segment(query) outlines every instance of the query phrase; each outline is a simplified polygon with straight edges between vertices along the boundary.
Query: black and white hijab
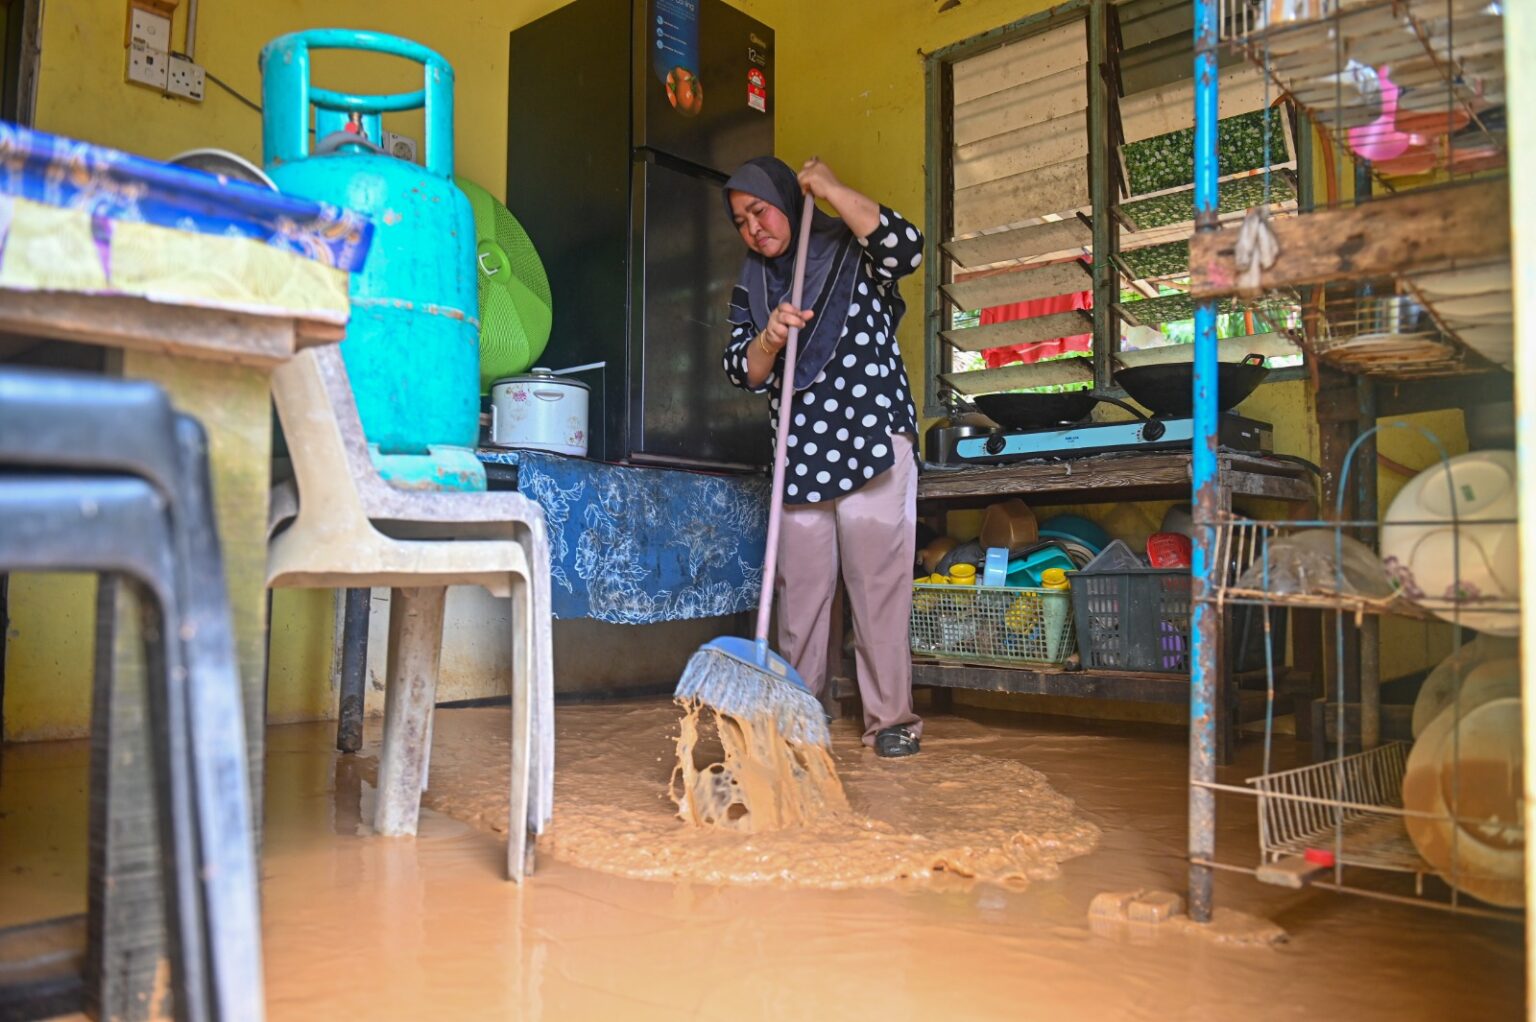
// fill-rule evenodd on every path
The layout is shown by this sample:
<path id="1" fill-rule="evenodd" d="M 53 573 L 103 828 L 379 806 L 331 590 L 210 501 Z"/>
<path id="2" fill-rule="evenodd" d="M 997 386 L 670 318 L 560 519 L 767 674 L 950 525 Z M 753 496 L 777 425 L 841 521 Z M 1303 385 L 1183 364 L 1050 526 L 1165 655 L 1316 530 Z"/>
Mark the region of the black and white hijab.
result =
<path id="1" fill-rule="evenodd" d="M 809 326 L 800 332 L 794 386 L 797 392 L 810 386 L 835 353 L 853 298 L 862 259 L 857 240 L 841 219 L 817 210 L 813 214 L 804 288 L 804 305 L 815 312 Z M 790 222 L 791 238 L 786 253 L 771 259 L 749 250 L 737 284 L 747 292 L 748 305 L 744 308 L 732 302 L 728 318 L 732 324 L 749 323 L 756 333 L 766 328 L 770 311 L 790 298 L 803 202 L 808 201 L 792 168 L 775 157 L 760 157 L 743 164 L 726 182 L 723 195 L 727 214 L 735 221 L 729 194 L 734 191 L 750 194 L 778 208 Z M 890 289 L 894 328 L 906 306 L 893 282 Z"/>

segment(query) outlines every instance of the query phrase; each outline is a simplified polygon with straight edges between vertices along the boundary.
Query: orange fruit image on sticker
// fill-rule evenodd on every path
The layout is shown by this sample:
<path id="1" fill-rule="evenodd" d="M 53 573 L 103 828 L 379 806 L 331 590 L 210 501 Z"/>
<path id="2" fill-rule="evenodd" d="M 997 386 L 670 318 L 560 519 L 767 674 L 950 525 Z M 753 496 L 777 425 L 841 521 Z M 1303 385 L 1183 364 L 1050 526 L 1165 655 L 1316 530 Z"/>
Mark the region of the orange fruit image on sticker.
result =
<path id="1" fill-rule="evenodd" d="M 666 81 L 667 94 L 670 104 L 682 114 L 689 117 L 696 116 L 702 111 L 703 99 L 702 83 L 695 73 L 684 67 L 679 66 L 672 69 L 668 74 Z"/>

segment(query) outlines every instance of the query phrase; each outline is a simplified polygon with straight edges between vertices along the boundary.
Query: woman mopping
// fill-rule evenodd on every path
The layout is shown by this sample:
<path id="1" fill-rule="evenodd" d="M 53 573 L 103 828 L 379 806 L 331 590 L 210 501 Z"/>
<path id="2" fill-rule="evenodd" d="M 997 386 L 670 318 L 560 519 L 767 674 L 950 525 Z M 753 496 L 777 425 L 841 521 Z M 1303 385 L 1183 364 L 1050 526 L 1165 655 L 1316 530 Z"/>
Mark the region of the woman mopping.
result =
<path id="1" fill-rule="evenodd" d="M 921 264 L 923 235 L 900 215 L 841 183 L 826 164 L 812 158 L 798 174 L 776 158 L 763 157 L 745 163 L 725 184 L 725 204 L 749 251 L 730 303 L 731 340 L 724 355 L 725 370 L 735 386 L 771 394 L 771 416 L 779 409 L 784 347 L 790 327 L 800 327 L 791 422 L 776 594 L 780 650 L 819 698 L 828 680 L 828 625 L 840 569 L 846 585 L 854 623 L 857 671 L 865 718 L 864 743 L 885 757 L 917 754 L 923 722 L 912 711 L 909 623 L 916 512 L 915 409 L 895 333 L 905 308 L 897 281 Z M 805 273 L 806 308 L 796 309 L 789 302 L 799 221 L 806 195 L 827 202 L 839 217 L 815 211 Z"/>

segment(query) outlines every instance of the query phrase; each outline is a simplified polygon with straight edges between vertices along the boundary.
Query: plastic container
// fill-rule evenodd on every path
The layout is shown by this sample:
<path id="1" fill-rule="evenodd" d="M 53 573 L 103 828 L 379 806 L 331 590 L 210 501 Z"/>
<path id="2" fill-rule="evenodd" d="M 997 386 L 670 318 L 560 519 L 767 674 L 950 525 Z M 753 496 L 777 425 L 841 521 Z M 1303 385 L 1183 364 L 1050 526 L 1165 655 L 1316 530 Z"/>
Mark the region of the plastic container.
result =
<path id="1" fill-rule="evenodd" d="M 1146 565 L 1145 561 L 1132 550 L 1126 543 L 1117 539 L 1108 544 L 1099 555 L 1081 570 L 1085 573 L 1097 573 L 1144 569 Z"/>
<path id="2" fill-rule="evenodd" d="M 1060 514 L 1040 522 L 1038 531 L 1042 539 L 1064 540 L 1082 546 L 1096 555 L 1111 543 L 1111 538 L 1103 528 L 1091 520 L 1079 515 Z"/>
<path id="3" fill-rule="evenodd" d="M 983 584 L 989 586 L 1001 586 L 1005 584 L 1008 567 L 1008 550 L 999 547 L 986 550 L 983 574 Z"/>
<path id="4" fill-rule="evenodd" d="M 1146 550 L 1148 561 L 1152 567 L 1172 569 L 1176 568 L 1189 569 L 1192 562 L 1192 540 L 1182 533 L 1167 532 L 1154 534 L 1149 537 Z"/>
<path id="5" fill-rule="evenodd" d="M 1058 568 L 1049 568 L 1041 573 L 1041 587 L 1049 590 L 1062 591 L 1070 589 L 1070 581 L 1065 570 Z"/>
<path id="6" fill-rule="evenodd" d="M 980 534 L 981 545 L 986 548 L 1001 547 L 1008 549 L 1011 554 L 1024 550 L 1037 542 L 1039 538 L 1037 522 L 1034 514 L 1023 500 L 1015 497 L 990 505 L 985 509 Z"/>
<path id="7" fill-rule="evenodd" d="M 948 579 L 951 585 L 976 585 L 976 569 L 974 565 L 966 563 L 958 563 L 950 567 Z"/>
<path id="8" fill-rule="evenodd" d="M 1008 562 L 1007 569 L 1007 584 L 1015 587 L 1040 588 L 1043 572 L 1050 569 L 1059 569 L 1063 572 L 1075 570 L 1077 566 L 1065 549 L 1055 542 L 1047 542 L 1034 547 Z"/>
<path id="9" fill-rule="evenodd" d="M 1072 577 L 1071 597 L 1080 653 L 1084 669 L 1176 674 L 1189 673 L 1191 597 L 1191 576 L 1187 571 L 1137 568 L 1100 572 L 1085 570 Z M 1136 556 L 1117 540 L 1101 557 L 1108 556 L 1117 543 L 1131 559 Z"/>

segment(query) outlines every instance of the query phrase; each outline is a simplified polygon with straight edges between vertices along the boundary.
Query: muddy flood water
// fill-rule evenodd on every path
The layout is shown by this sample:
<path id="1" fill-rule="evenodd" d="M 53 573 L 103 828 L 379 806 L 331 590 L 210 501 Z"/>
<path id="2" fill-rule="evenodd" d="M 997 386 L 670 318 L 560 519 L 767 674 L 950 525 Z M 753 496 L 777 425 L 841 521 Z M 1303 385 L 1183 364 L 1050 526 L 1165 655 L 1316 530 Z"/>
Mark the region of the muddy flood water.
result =
<path id="1" fill-rule="evenodd" d="M 1233 945 L 1174 930 L 1131 933 L 1089 924 L 1088 905 L 1102 890 L 1184 889 L 1185 741 L 1182 731 L 1008 715 L 930 715 L 920 757 L 883 762 L 861 746 L 854 726 L 834 722 L 834 755 L 852 815 L 821 836 L 687 829 L 667 793 L 679 715 L 668 703 L 649 701 L 559 707 L 555 826 L 542 842 L 537 874 L 521 889 L 502 880 L 509 720 L 505 709 L 440 710 L 419 837 L 387 840 L 369 834 L 378 732 L 360 757 L 333 753 L 333 725 L 297 725 L 270 730 L 266 848 L 262 871 L 269 1018 L 508 1019 L 1181 1019 L 1511 1019 L 1523 1016 L 1522 935 L 1517 926 L 1315 891 L 1284 891 L 1241 876 L 1218 876 L 1217 903 L 1278 923 L 1290 940 L 1275 946 Z M 6 747 L 0 771 L 0 925 L 85 910 L 86 746 L 81 742 Z M 1222 856 L 1252 864 L 1257 849 L 1251 808 L 1233 802 L 1222 816 Z M 1256 771 L 1244 760 L 1223 777 L 1237 782 Z"/>

